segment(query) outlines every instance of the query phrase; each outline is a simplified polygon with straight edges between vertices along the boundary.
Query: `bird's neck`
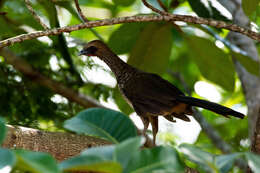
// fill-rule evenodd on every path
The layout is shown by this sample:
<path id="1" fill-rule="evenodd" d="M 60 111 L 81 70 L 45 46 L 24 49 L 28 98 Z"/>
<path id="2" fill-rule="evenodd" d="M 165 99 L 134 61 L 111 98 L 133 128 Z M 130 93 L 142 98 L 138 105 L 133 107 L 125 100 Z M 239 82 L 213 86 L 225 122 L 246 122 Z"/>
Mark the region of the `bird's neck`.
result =
<path id="1" fill-rule="evenodd" d="M 136 68 L 132 67 L 119 58 L 118 56 L 111 51 L 107 50 L 106 53 L 103 54 L 98 57 L 105 62 L 110 68 L 115 75 L 118 81 L 119 80 L 126 77 L 124 76 L 130 73 L 135 71 L 135 69 Z"/>

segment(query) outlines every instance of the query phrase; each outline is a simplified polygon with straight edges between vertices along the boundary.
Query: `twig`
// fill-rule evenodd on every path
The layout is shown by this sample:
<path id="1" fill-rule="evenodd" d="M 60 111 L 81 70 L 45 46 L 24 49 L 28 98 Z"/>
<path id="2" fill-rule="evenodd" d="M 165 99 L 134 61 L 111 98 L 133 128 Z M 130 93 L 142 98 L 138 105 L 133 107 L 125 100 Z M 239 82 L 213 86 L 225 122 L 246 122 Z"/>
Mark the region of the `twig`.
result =
<path id="1" fill-rule="evenodd" d="M 89 21 L 85 16 L 82 11 L 79 5 L 78 0 L 74 0 L 76 8 L 77 9 L 80 20 L 84 23 L 89 22 Z M 100 40 L 104 42 L 104 40 L 102 36 L 96 31 L 92 28 L 89 28 L 90 31 Z"/>
<path id="2" fill-rule="evenodd" d="M 51 29 L 49 27 L 42 22 L 40 18 L 37 14 L 32 7 L 31 2 L 30 4 L 30 0 L 24 0 L 26 5 L 26 6 L 30 12 L 33 16 L 36 21 L 46 30 Z"/>
<path id="3" fill-rule="evenodd" d="M 168 12 L 168 11 L 167 7 L 163 4 L 161 0 L 157 0 L 158 3 L 162 9 L 166 12 Z"/>
<path id="4" fill-rule="evenodd" d="M 159 22 L 164 21 L 168 22 L 177 21 L 181 21 L 189 23 L 198 24 L 205 24 L 213 27 L 226 29 L 243 34 L 255 40 L 260 41 L 260 35 L 257 33 L 253 31 L 239 26 L 234 24 L 229 24 L 225 22 L 211 19 L 208 19 L 191 16 L 185 15 L 179 15 L 173 14 L 169 15 L 165 16 L 151 15 L 135 16 L 123 17 L 100 20 L 92 21 L 76 25 L 68 26 L 59 28 L 55 28 L 50 30 L 42 31 L 38 31 L 26 34 L 22 34 L 2 41 L 0 41 L 0 48 L 2 48 L 13 44 L 16 43 L 22 42 L 26 40 L 29 40 L 44 36 L 57 35 L 63 32 L 70 32 L 82 29 L 95 27 L 112 25 L 125 23 L 144 22 Z"/>
<path id="5" fill-rule="evenodd" d="M 168 15 L 169 13 L 162 11 L 156 8 L 149 4 L 146 0 L 142 0 L 143 4 L 148 8 L 149 8 L 153 11 L 159 14 L 164 15 Z M 159 2 L 161 1 L 159 0 L 158 1 L 158 3 L 161 5 Z"/>
<path id="6" fill-rule="evenodd" d="M 80 17 L 82 21 L 87 22 L 89 21 L 84 15 L 82 12 L 82 11 L 79 5 L 78 0 L 74 0 L 75 5 L 78 12 L 79 16 Z"/>
<path id="7" fill-rule="evenodd" d="M 0 55 L 4 57 L 5 58 L 7 63 L 13 65 L 15 69 L 16 69 L 22 73 L 33 81 L 39 84 L 48 88 L 54 92 L 59 94 L 65 97 L 69 100 L 77 103 L 82 106 L 86 108 L 93 107 L 104 107 L 92 98 L 84 95 L 64 86 L 64 85 L 53 80 L 48 78 L 49 77 L 44 76 L 33 68 L 32 66 L 22 59 L 13 54 L 12 52 L 6 49 L 1 49 L 0 51 Z"/>

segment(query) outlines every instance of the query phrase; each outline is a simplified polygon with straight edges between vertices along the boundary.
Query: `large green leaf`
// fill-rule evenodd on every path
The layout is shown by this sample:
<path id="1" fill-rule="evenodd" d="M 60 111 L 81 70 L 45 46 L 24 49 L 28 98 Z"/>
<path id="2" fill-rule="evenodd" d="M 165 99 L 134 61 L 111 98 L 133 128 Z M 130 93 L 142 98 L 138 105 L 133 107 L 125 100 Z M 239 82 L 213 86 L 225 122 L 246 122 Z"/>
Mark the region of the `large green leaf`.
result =
<path id="1" fill-rule="evenodd" d="M 139 152 L 134 153 L 134 154 L 129 163 L 127 167 L 124 171 L 126 173 L 130 172 L 135 173 L 149 173 L 158 171 L 159 172 L 173 172 L 175 173 L 184 172 L 184 166 L 178 155 L 177 151 L 175 149 L 168 147 L 154 147 L 156 148 L 148 149 L 144 149 Z"/>
<path id="2" fill-rule="evenodd" d="M 135 2 L 135 0 L 112 0 L 116 5 L 125 6 L 129 6 Z"/>
<path id="3" fill-rule="evenodd" d="M 0 146 L 4 140 L 4 139 L 6 135 L 6 127 L 4 121 L 2 117 L 0 117 Z"/>
<path id="4" fill-rule="evenodd" d="M 66 121 L 65 122 L 64 127 L 75 132 L 80 133 L 85 133 L 83 134 L 91 135 L 103 138 L 110 141 L 114 143 L 117 143 L 129 138 L 137 136 L 137 131 L 134 124 L 133 123 L 127 116 L 119 112 L 113 110 L 101 108 L 91 108 L 81 112 L 74 117 Z"/>
<path id="5" fill-rule="evenodd" d="M 97 172 L 116 173 L 120 173 L 122 172 L 122 168 L 119 163 L 118 163 L 114 161 L 106 160 L 100 157 L 93 155 L 81 155 L 70 159 L 63 162 L 59 165 L 61 170 L 66 171 L 93 171 Z"/>
<path id="6" fill-rule="evenodd" d="M 116 145 L 114 153 L 114 160 L 117 160 L 123 167 L 125 169 L 129 163 L 133 158 L 131 157 L 135 154 L 134 153 L 140 152 L 138 151 L 141 145 L 141 138 L 139 137 L 135 137 L 137 138 L 132 138 L 125 141 L 117 145 Z"/>
<path id="7" fill-rule="evenodd" d="M 141 145 L 141 141 L 140 137 L 136 137 L 138 138 L 132 138 L 124 141 L 116 145 L 98 147 L 94 147 L 89 149 L 87 149 L 81 153 L 81 155 L 63 162 L 60 164 L 60 168 L 65 171 L 73 171 L 71 170 L 78 171 L 91 171 L 110 172 L 114 173 L 118 172 L 122 172 L 122 168 L 127 166 L 128 163 L 134 153 L 138 152 L 138 150 Z"/>
<path id="8" fill-rule="evenodd" d="M 248 164 L 252 171 L 256 173 L 259 172 L 260 172 L 260 156 L 253 153 L 247 152 L 246 151 L 245 155 L 248 161 Z"/>
<path id="9" fill-rule="evenodd" d="M 21 150 L 17 150 L 15 151 L 17 158 L 18 162 L 17 164 L 18 168 L 23 170 L 25 171 L 29 171 L 33 173 L 59 173 L 60 171 L 57 164 L 53 157 L 49 154 L 40 152 L 36 152 Z"/>
<path id="10" fill-rule="evenodd" d="M 233 52 L 231 52 L 231 55 L 239 61 L 247 71 L 257 76 L 259 76 L 260 69 L 259 68 L 259 62 L 258 62 L 247 56 L 243 55 L 239 53 Z"/>
<path id="11" fill-rule="evenodd" d="M 238 157 L 242 155 L 241 153 L 232 153 L 234 154 L 220 155 L 215 158 L 215 163 L 217 167 L 220 171 L 222 173 L 228 173 L 233 166 L 235 161 Z"/>
<path id="12" fill-rule="evenodd" d="M 199 148 L 189 144 L 183 144 L 179 146 L 180 150 L 188 160 L 189 160 L 196 163 L 197 164 L 204 170 L 208 172 L 215 172 L 217 169 L 214 163 L 214 156 L 207 152 L 200 150 Z"/>
<path id="13" fill-rule="evenodd" d="M 116 30 L 113 32 L 109 38 L 108 45 L 116 54 L 122 54 L 127 53 L 132 49 L 136 42 L 141 31 L 147 23 L 129 23 L 121 25 L 117 30 Z"/>
<path id="14" fill-rule="evenodd" d="M 243 10 L 247 16 L 249 16 L 255 11 L 256 11 L 257 8 L 259 4 L 259 0 L 242 0 L 242 6 Z"/>
<path id="15" fill-rule="evenodd" d="M 215 45 L 214 43 L 207 39 L 194 36 L 190 36 L 187 40 L 190 50 L 189 52 L 191 56 L 194 60 L 199 68 L 200 71 L 205 78 L 221 86 L 225 89 L 229 91 L 233 91 L 234 87 L 235 77 L 235 72 L 233 64 L 229 56 L 216 46 Z"/>
<path id="16" fill-rule="evenodd" d="M 159 74 L 165 72 L 166 68 L 167 68 L 171 51 L 173 41 L 171 29 L 172 25 L 168 24 L 158 23 L 152 23 L 148 25 L 146 25 L 146 26 L 140 34 L 138 39 L 130 53 L 130 57 L 129 58 L 128 63 L 134 66 L 147 72 L 151 72 Z"/>
<path id="17" fill-rule="evenodd" d="M 0 148 L 0 170 L 9 169 L 8 167 L 10 167 L 10 169 L 13 167 L 16 161 L 16 159 L 14 153 L 7 149 Z"/>

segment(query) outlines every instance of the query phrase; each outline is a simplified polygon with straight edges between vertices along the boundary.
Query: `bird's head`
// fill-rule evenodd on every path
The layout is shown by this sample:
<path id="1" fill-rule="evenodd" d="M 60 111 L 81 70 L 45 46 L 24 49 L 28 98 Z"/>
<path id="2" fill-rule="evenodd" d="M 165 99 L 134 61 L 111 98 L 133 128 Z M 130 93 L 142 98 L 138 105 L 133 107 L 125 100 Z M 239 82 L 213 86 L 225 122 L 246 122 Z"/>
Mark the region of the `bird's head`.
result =
<path id="1" fill-rule="evenodd" d="M 98 56 L 104 52 L 104 50 L 108 49 L 106 45 L 102 41 L 98 40 L 94 40 L 92 41 L 87 43 L 79 53 L 79 55 L 94 56 Z"/>

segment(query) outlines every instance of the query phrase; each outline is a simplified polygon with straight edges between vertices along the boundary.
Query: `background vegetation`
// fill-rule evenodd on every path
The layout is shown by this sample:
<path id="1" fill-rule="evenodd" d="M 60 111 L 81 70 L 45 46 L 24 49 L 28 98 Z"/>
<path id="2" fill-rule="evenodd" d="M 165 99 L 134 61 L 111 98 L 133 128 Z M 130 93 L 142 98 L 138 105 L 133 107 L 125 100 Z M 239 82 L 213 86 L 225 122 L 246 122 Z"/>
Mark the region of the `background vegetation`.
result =
<path id="1" fill-rule="evenodd" d="M 100 109 L 91 109 L 74 116 L 86 108 L 60 95 L 53 90 L 40 85 L 32 76 L 25 75 L 7 62 L 5 54 L 0 52 L 0 114 L 7 124 L 18 125 L 51 131 L 62 131 L 66 129 L 77 132 L 101 137 L 116 144 L 113 146 L 94 148 L 85 151 L 80 155 L 57 165 L 51 156 L 41 153 L 28 152 L 21 150 L 14 151 L 0 148 L 0 170 L 8 165 L 18 170 L 28 170 L 32 172 L 56 172 L 67 170 L 88 170 L 108 172 L 149 172 L 153 170 L 162 170 L 166 172 L 183 172 L 187 165 L 200 171 L 217 172 L 239 172 L 239 168 L 244 166 L 238 163 L 234 166 L 235 158 L 244 159 L 242 163 L 248 163 L 252 170 L 259 171 L 260 158 L 254 154 L 250 152 L 250 145 L 249 128 L 247 118 L 243 120 L 233 118 L 227 119 L 205 110 L 199 110 L 205 119 L 230 147 L 233 154 L 223 155 L 223 150 L 213 142 L 208 133 L 202 130 L 195 143 L 191 145 L 185 144 L 177 145 L 174 137 L 168 137 L 162 141 L 166 146 L 140 150 L 141 142 L 140 138 L 136 138 L 137 132 L 134 126 L 125 115 L 130 115 L 133 111 L 122 98 L 116 86 L 112 83 L 93 80 L 93 76 L 88 76 L 89 71 L 101 71 L 107 76 L 114 76 L 106 67 L 95 58 L 79 58 L 77 54 L 84 43 L 96 39 L 103 39 L 113 51 L 124 59 L 130 64 L 145 71 L 159 74 L 186 93 L 196 97 L 203 98 L 194 91 L 194 85 L 199 81 L 205 81 L 215 86 L 221 95 L 220 104 L 237 109 L 246 107 L 245 91 L 237 73 L 236 63 L 240 63 L 249 74 L 259 78 L 259 61 L 250 58 L 248 53 L 231 43 L 226 38 L 229 32 L 223 29 L 217 29 L 210 26 L 178 23 L 178 27 L 172 23 L 158 22 L 143 22 L 106 26 L 81 30 L 63 34 L 25 41 L 8 47 L 8 51 L 32 65 L 34 69 L 47 77 L 97 100 L 101 103 L 112 100 L 123 114 L 116 112 Z M 0 16 L 0 39 L 2 40 L 22 34 L 45 29 L 32 16 L 24 1 L 16 0 L 9 1 L 1 0 L 0 5 L 0 10 L 7 13 Z M 153 13 L 146 8 L 141 1 L 133 0 L 79 0 L 80 7 L 89 20 Z M 222 1 L 178 0 L 162 0 L 163 6 L 155 0 L 147 1 L 157 8 L 171 13 L 186 14 L 225 21 L 231 24 L 233 15 L 229 13 L 223 13 L 217 4 L 221 5 Z M 72 1 L 66 0 L 32 0 L 31 5 L 44 22 L 51 28 L 77 24 L 82 22 Z M 242 5 L 244 12 L 255 26 L 259 26 L 258 7 L 258 0 L 248 2 L 243 0 Z M 121 115 L 128 128 L 119 128 L 121 122 L 116 122 Z M 4 126 L 0 125 L 0 142 L 4 137 Z M 105 120 L 100 122 L 103 115 Z M 129 150 L 134 154 L 128 155 Z M 154 163 L 163 163 L 158 166 Z M 256 44 L 257 49 L 260 44 Z"/>

